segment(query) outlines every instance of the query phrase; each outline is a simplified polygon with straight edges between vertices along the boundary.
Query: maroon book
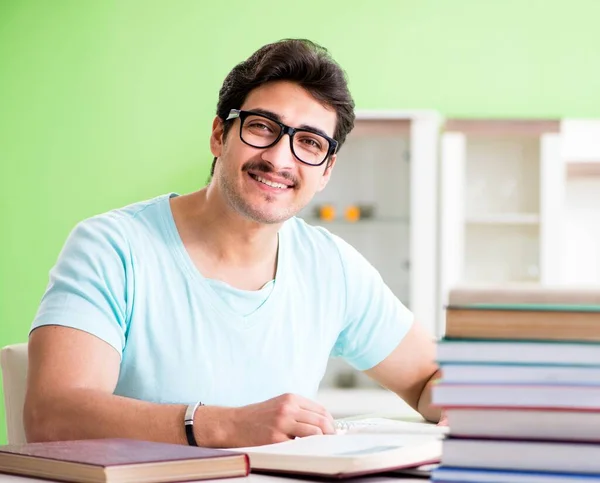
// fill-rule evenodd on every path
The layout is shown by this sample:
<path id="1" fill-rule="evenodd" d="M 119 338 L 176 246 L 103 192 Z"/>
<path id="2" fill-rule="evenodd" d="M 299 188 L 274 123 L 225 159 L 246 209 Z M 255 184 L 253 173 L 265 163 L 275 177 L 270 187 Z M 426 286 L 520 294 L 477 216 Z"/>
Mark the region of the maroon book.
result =
<path id="1" fill-rule="evenodd" d="M 118 483 L 132 481 L 158 482 L 180 481 L 243 476 L 247 476 L 249 471 L 248 457 L 245 453 L 172 444 L 123 439 L 86 440 L 34 443 L 0 446 L 0 472 L 67 481 Z"/>

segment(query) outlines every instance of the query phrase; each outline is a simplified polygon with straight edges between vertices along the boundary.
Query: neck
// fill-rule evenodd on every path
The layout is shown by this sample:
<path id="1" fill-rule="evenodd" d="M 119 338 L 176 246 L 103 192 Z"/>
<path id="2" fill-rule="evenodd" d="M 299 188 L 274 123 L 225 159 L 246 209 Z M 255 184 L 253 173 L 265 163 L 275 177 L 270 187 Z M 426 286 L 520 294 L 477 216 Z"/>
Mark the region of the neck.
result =
<path id="1" fill-rule="evenodd" d="M 177 221 L 179 217 L 178 228 L 186 233 L 187 240 L 207 251 L 216 262 L 232 266 L 246 267 L 267 262 L 276 257 L 278 244 L 277 234 L 282 224 L 265 225 L 247 219 L 225 206 L 221 198 L 215 193 L 211 193 L 208 187 L 192 194 L 172 199 L 173 211 Z"/>

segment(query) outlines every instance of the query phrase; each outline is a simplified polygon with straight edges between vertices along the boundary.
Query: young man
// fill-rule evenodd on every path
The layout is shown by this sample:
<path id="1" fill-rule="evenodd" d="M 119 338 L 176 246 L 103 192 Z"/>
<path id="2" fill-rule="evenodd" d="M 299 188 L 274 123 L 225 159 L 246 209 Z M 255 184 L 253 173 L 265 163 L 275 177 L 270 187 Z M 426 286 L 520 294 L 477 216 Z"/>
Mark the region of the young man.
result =
<path id="1" fill-rule="evenodd" d="M 88 219 L 74 228 L 53 270 L 30 334 L 28 388 L 25 407 L 25 428 L 29 441 L 110 437 L 123 437 L 219 447 L 259 445 L 334 431 L 332 416 L 313 400 L 330 356 L 340 356 L 396 393 L 430 420 L 439 421 L 440 411 L 430 406 L 430 387 L 437 375 L 433 340 L 391 292 L 373 267 L 353 248 L 325 230 L 313 227 L 294 217 L 329 181 L 339 150 L 354 123 L 354 105 L 342 70 L 322 47 L 305 40 L 287 40 L 265 46 L 232 70 L 222 86 L 209 144 L 215 159 L 209 186 L 187 196 L 166 195 Z"/>

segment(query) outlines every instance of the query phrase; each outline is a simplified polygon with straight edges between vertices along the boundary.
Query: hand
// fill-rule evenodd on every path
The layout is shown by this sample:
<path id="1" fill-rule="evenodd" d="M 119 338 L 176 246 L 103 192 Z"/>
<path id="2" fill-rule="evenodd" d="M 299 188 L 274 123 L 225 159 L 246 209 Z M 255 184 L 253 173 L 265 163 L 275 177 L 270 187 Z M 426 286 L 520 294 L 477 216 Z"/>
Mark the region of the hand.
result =
<path id="1" fill-rule="evenodd" d="M 436 424 L 439 426 L 448 426 L 448 422 L 447 417 L 443 412 L 441 416 L 441 417 L 438 423 Z"/>
<path id="2" fill-rule="evenodd" d="M 237 408 L 233 412 L 233 424 L 234 432 L 230 447 L 243 447 L 269 444 L 281 442 L 299 437 L 328 434 L 335 434 L 332 416 L 325 408 L 315 402 L 295 394 L 285 394 L 263 402 Z"/>

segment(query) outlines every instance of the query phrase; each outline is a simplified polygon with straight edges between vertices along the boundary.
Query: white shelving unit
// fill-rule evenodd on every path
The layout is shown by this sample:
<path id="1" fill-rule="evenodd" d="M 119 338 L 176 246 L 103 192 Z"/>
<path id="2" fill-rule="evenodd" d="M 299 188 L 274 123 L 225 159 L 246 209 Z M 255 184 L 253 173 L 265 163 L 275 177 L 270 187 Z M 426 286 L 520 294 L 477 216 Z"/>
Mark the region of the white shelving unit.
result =
<path id="1" fill-rule="evenodd" d="M 565 167 L 561 154 L 560 122 L 540 120 L 448 120 L 441 141 L 440 280 L 439 318 L 443 321 L 449 288 L 461 284 L 475 284 L 530 283 L 557 284 L 563 279 L 563 267 L 560 262 L 564 249 L 563 236 L 565 200 Z"/>
<path id="2" fill-rule="evenodd" d="M 566 165 L 565 192 L 564 249 L 562 261 L 563 282 L 572 285 L 600 285 L 600 120 L 586 119 L 566 119 L 561 122 L 561 130 L 563 138 L 562 157 Z"/>
<path id="3" fill-rule="evenodd" d="M 358 111 L 355 127 L 342 147 L 329 185 L 299 214 L 310 223 L 325 227 L 354 246 L 378 269 L 386 283 L 402 302 L 412 310 L 418 320 L 432 332 L 438 334 L 436 313 L 438 269 L 437 265 L 438 149 L 441 118 L 437 113 L 428 111 Z M 331 360 L 322 385 L 326 390 L 340 384 L 340 376 L 348 375 L 349 367 L 343 361 Z M 351 206 L 367 206 L 373 213 L 352 223 L 345 218 L 345 210 Z M 326 221 L 316 216 L 319 206 L 333 206 L 336 214 L 332 221 Z M 356 387 L 373 389 L 376 385 L 361 374 L 354 374 Z M 338 408 L 338 412 L 344 413 L 344 408 Z"/>
<path id="4" fill-rule="evenodd" d="M 597 173 L 596 169 L 600 164 L 600 120 L 588 119 L 566 119 L 561 121 L 561 132 L 564 138 L 561 153 L 563 157 L 568 165 L 570 173 L 575 175 L 580 174 Z M 589 168 L 589 172 L 583 169 L 584 166 Z"/>

